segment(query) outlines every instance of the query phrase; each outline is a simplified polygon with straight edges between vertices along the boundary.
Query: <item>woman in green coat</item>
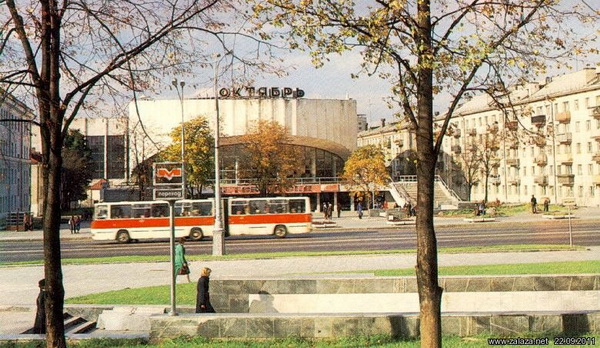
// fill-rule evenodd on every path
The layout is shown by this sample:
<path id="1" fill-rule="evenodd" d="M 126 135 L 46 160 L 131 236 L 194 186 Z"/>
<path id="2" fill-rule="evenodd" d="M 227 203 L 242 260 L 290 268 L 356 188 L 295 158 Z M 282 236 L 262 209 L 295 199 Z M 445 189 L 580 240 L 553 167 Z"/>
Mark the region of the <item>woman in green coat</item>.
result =
<path id="1" fill-rule="evenodd" d="M 179 239 L 179 244 L 176 245 L 175 250 L 175 275 L 186 275 L 187 277 L 188 283 L 191 282 L 189 275 L 190 273 L 189 267 L 187 261 L 185 257 L 185 248 L 184 246 L 185 242 L 185 238 L 183 237 Z"/>

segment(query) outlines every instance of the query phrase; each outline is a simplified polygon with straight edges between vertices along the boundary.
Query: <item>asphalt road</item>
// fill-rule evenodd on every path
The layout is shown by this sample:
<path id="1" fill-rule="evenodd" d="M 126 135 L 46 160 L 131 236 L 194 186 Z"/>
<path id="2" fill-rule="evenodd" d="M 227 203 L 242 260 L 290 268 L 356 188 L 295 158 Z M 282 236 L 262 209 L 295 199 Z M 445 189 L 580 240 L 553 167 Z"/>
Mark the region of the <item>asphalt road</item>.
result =
<path id="1" fill-rule="evenodd" d="M 291 235 L 283 239 L 268 236 L 262 237 L 230 237 L 226 239 L 226 254 L 273 252 L 308 251 L 388 250 L 409 249 L 416 249 L 416 234 L 414 225 L 396 227 L 392 229 L 331 231 L 319 230 L 309 234 Z M 503 223 L 499 222 L 480 224 L 445 226 L 436 226 L 439 247 L 487 246 L 517 244 L 569 244 L 569 226 L 567 220 L 558 220 L 523 223 Z M 63 259 L 111 256 L 146 255 L 169 255 L 169 250 L 167 241 L 147 241 L 125 244 L 118 244 L 114 242 L 94 241 L 90 239 L 63 240 L 61 250 Z M 0 262 L 9 262 L 43 260 L 42 240 L 32 241 L 2 241 L 0 248 Z M 589 220 L 572 220 L 573 244 L 578 245 L 591 246 L 600 245 L 600 232 L 597 227 L 599 221 Z M 208 239 L 203 241 L 186 243 L 187 255 L 210 255 L 212 251 L 212 241 Z"/>

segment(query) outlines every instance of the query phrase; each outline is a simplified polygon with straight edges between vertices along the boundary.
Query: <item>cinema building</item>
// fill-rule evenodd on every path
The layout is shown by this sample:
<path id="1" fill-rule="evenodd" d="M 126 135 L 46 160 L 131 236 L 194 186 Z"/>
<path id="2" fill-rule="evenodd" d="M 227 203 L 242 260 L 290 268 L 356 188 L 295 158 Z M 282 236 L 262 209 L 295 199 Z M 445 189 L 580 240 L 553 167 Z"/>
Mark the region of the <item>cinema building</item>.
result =
<path id="1" fill-rule="evenodd" d="M 258 120 L 275 121 L 288 129 L 292 145 L 299 147 L 304 155 L 304 173 L 297 180 L 297 185 L 287 193 L 307 195 L 311 197 L 313 206 L 317 206 L 321 201 L 337 202 L 339 198 L 346 207 L 350 206 L 348 194 L 338 195 L 343 189 L 338 183 L 345 161 L 356 147 L 356 141 L 358 122 L 356 101 L 351 99 L 312 99 L 302 98 L 303 92 L 298 89 L 285 88 L 277 89 L 256 88 L 259 93 L 253 93 L 254 89 L 232 91 L 224 89 L 220 89 L 218 101 L 214 98 L 192 98 L 159 100 L 145 99 L 130 103 L 129 110 L 130 144 L 130 168 L 135 168 L 136 163 L 140 163 L 155 154 L 157 148 L 163 148 L 171 143 L 170 132 L 184 121 L 188 121 L 202 115 L 209 121 L 210 127 L 214 130 L 218 103 L 222 155 L 220 161 L 223 196 L 245 196 L 258 194 L 257 188 L 252 185 L 251 180 L 241 180 L 238 170 L 239 154 L 242 149 L 241 136 L 247 133 Z"/>

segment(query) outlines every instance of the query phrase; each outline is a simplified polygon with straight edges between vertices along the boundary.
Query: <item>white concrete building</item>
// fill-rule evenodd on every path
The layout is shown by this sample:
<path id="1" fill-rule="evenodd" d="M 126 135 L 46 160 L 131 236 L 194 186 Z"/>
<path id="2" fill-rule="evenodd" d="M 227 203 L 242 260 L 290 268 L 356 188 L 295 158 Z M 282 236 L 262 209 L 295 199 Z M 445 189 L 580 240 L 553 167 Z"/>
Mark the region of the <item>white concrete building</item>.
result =
<path id="1" fill-rule="evenodd" d="M 386 124 L 385 119 L 381 119 L 380 125 L 370 127 L 370 129 L 360 132 L 357 137 L 357 146 L 360 147 L 367 145 L 375 145 L 382 148 L 385 154 L 386 164 L 390 169 L 390 173 L 392 180 L 397 181 L 400 176 L 411 175 L 416 175 L 414 163 L 416 147 L 416 140 L 413 133 L 409 132 L 405 123 L 397 122 L 393 122 Z"/>
<path id="2" fill-rule="evenodd" d="M 79 130 L 86 138 L 88 147 L 92 150 L 92 159 L 94 163 L 94 171 L 92 184 L 101 179 L 109 180 L 112 185 L 118 185 L 127 181 L 129 177 L 128 156 L 128 118 L 124 117 L 100 117 L 96 118 L 75 118 L 70 127 L 71 130 Z"/>
<path id="3" fill-rule="evenodd" d="M 18 120 L 29 120 L 33 119 L 32 111 L 24 104 L 12 96 L 0 90 L 0 119 L 4 120 L 0 124 L 0 226 L 4 226 L 9 213 L 24 212 L 30 212 L 30 184 L 31 180 L 30 171 L 31 123 L 25 122 L 14 122 Z"/>
<path id="4" fill-rule="evenodd" d="M 573 197 L 578 205 L 589 206 L 600 206 L 600 69 L 589 68 L 580 71 L 513 88 L 510 95 L 514 108 L 502 111 L 487 95 L 476 96 L 462 105 L 455 114 L 451 123 L 454 130 L 444 138 L 443 153 L 440 158 L 440 173 L 457 192 L 462 180 L 453 171 L 451 159 L 455 159 L 473 143 L 481 145 L 486 135 L 497 134 L 499 142 L 492 174 L 488 183 L 488 199 L 512 202 L 528 202 L 534 194 L 540 203 L 542 197 L 548 197 L 552 203 L 561 203 L 564 199 Z M 471 194 L 471 201 L 484 199 L 486 188 L 482 178 L 473 188 Z"/>
<path id="5" fill-rule="evenodd" d="M 308 161 L 306 168 L 307 176 L 318 177 L 336 177 L 343 168 L 343 162 L 356 147 L 357 122 L 356 101 L 351 99 L 341 100 L 319 99 L 246 97 L 242 98 L 219 99 L 220 129 L 224 147 L 238 144 L 237 137 L 246 134 L 257 120 L 271 120 L 276 121 L 289 130 L 293 144 L 306 148 Z M 187 121 L 200 115 L 205 115 L 213 129 L 216 117 L 215 98 L 185 99 L 183 101 L 183 113 L 181 108 L 182 104 L 179 99 L 165 100 L 140 100 L 136 104 L 132 102 L 129 109 L 130 125 L 132 130 L 131 148 L 145 148 L 146 157 L 151 156 L 157 147 L 164 147 L 172 141 L 168 135 L 172 129 L 181 124 L 182 118 Z M 140 119 L 146 132 L 152 140 L 152 145 L 148 144 L 140 127 Z"/>
<path id="6" fill-rule="evenodd" d="M 94 202 L 100 200 L 100 190 L 104 187 L 104 183 L 109 186 L 116 186 L 128 183 L 129 177 L 128 118 L 124 117 L 100 117 L 94 118 L 76 117 L 70 126 L 70 130 L 77 130 L 83 134 L 92 153 L 93 169 L 92 181 L 88 190 L 88 197 L 86 201 L 80 203 L 84 206 L 92 206 Z M 36 216 L 41 216 L 42 202 L 43 203 L 41 169 L 38 162 L 39 156 L 35 156 L 32 167 L 31 199 L 32 205 L 31 211 Z M 33 133 L 33 151 L 41 151 L 41 140 L 38 128 Z"/>

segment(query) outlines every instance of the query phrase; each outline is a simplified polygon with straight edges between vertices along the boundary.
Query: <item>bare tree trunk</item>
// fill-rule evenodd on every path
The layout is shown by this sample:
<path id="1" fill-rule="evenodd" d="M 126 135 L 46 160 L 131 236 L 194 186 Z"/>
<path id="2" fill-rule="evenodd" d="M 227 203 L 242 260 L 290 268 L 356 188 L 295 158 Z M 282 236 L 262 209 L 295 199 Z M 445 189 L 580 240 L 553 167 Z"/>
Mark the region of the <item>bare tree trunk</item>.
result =
<path id="1" fill-rule="evenodd" d="M 46 282 L 47 295 L 46 305 L 46 321 L 47 347 L 66 347 L 64 332 L 64 320 L 63 316 L 64 296 L 63 280 L 61 262 L 60 229 L 60 218 L 61 214 L 60 203 L 60 183 L 62 160 L 61 156 L 60 125 L 51 134 L 51 149 L 48 156 L 48 165 L 46 169 L 46 192 L 43 229 L 44 241 L 44 271 Z"/>
<path id="2" fill-rule="evenodd" d="M 437 240 L 433 224 L 434 171 L 430 161 L 425 163 L 419 160 L 418 171 L 417 216 L 416 220 L 417 238 L 417 265 L 416 270 L 420 307 L 420 325 L 421 347 L 433 348 L 441 346 L 441 297 L 443 289 L 438 284 Z"/>
<path id="3" fill-rule="evenodd" d="M 416 229 L 417 233 L 417 262 L 416 271 L 420 308 L 420 325 L 421 347 L 426 348 L 441 348 L 441 301 L 442 289 L 438 284 L 437 242 L 433 222 L 434 186 L 435 168 L 437 156 L 433 143 L 433 63 L 430 8 L 429 1 L 419 1 L 418 6 L 418 24 L 417 41 L 420 45 L 418 64 L 417 99 L 417 152 L 418 156 L 417 171 L 418 184 Z"/>
<path id="4" fill-rule="evenodd" d="M 42 58 L 40 79 L 37 86 L 38 100 L 43 100 L 40 104 L 40 118 L 42 122 L 42 126 L 47 128 L 45 154 L 46 173 L 45 177 L 47 182 L 44 228 L 44 242 L 45 274 L 47 290 L 46 309 L 46 343 L 47 347 L 61 348 L 66 347 L 63 312 L 64 300 L 64 292 L 61 262 L 60 227 L 61 208 L 60 203 L 60 190 L 62 171 L 62 153 L 63 137 L 62 130 L 65 110 L 62 106 L 60 91 L 60 56 L 61 20 L 56 1 L 46 0 L 42 2 L 43 12 L 43 20 L 48 22 L 43 25 L 42 36 Z"/>

